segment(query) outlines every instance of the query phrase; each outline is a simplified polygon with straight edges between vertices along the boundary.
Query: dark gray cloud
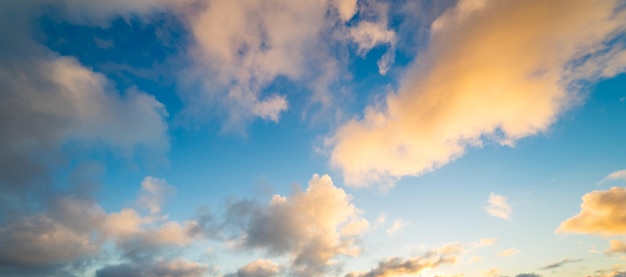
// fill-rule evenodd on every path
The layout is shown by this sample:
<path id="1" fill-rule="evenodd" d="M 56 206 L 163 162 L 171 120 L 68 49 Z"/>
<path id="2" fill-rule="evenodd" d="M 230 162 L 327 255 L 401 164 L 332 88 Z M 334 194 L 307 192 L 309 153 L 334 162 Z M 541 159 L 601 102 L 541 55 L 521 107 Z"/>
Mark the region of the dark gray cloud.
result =
<path id="1" fill-rule="evenodd" d="M 580 262 L 583 260 L 579 259 L 572 259 L 566 258 L 560 261 L 551 263 L 545 266 L 540 268 L 541 269 L 543 270 L 552 269 L 558 268 L 570 263 Z"/>
<path id="2" fill-rule="evenodd" d="M 108 266 L 96 271 L 96 277 L 116 277 L 120 276 L 133 277 L 198 277 L 203 276 L 208 271 L 208 267 L 204 265 L 180 259 L 179 260 L 169 261 L 159 261 L 152 263 L 128 263 Z"/>

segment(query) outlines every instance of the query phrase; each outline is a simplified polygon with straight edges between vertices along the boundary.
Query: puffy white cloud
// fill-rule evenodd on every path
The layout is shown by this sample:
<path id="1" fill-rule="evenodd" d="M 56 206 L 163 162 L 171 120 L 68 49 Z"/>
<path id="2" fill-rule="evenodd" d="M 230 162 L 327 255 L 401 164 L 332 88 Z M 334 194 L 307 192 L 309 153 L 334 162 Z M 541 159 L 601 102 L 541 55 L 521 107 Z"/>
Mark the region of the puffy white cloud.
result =
<path id="1" fill-rule="evenodd" d="M 324 93 L 325 88 L 313 84 L 314 82 L 329 83 L 332 77 L 324 75 L 324 71 L 335 72 L 336 60 L 327 53 L 325 40 L 337 40 L 328 34 L 334 25 L 335 16 L 340 16 L 345 19 L 355 12 L 354 4 L 349 1 L 319 1 L 315 0 L 295 1 L 276 0 L 264 1 L 255 0 L 251 1 L 244 0 L 228 1 L 219 0 L 208 2 L 186 14 L 196 44 L 190 48 L 190 59 L 194 64 L 182 77 L 183 82 L 200 85 L 197 92 L 190 91 L 183 94 L 183 98 L 187 99 L 186 111 L 190 116 L 205 117 L 207 105 L 214 111 L 210 115 L 224 120 L 223 129 L 227 131 L 240 131 L 246 123 L 257 118 L 272 121 L 278 121 L 281 114 L 288 109 L 289 105 L 285 92 L 279 91 L 265 91 L 269 85 L 280 77 L 306 84 L 317 94 Z M 328 96 L 314 95 L 313 99 L 320 100 Z M 328 12 L 339 8 L 339 15 Z M 331 104 L 332 100 L 326 100 L 324 104 Z"/>
<path id="2" fill-rule="evenodd" d="M 505 219 L 509 219 L 511 214 L 512 210 L 510 206 L 507 202 L 507 198 L 503 196 L 491 193 L 489 197 L 488 202 L 489 206 L 485 208 L 488 214 L 495 217 L 499 217 Z"/>
<path id="3" fill-rule="evenodd" d="M 618 10 L 619 1 L 537 1 L 463 1 L 442 15 L 432 31 L 428 48 L 420 53 L 397 92 L 388 94 L 385 100 L 367 107 L 362 118 L 349 120 L 326 141 L 332 147 L 331 164 L 342 171 L 346 184 L 362 186 L 372 183 L 386 185 L 403 176 L 416 176 L 437 168 L 463 155 L 466 147 L 482 145 L 486 140 L 505 145 L 513 145 L 517 140 L 543 132 L 555 121 L 561 112 L 580 100 L 579 80 L 592 80 L 613 75 L 601 73 L 593 68 L 617 68 L 611 72 L 623 72 L 625 63 L 616 57 L 624 52 L 622 45 L 610 42 L 612 38 L 622 33 L 626 24 L 623 10 Z M 602 55 L 613 55 L 609 59 Z"/>
<path id="4" fill-rule="evenodd" d="M 613 187 L 608 190 L 603 190 L 593 191 L 582 196 L 581 212 L 576 215 L 562 222 L 557 230 L 560 233 L 581 233 L 605 235 L 621 235 L 626 234 L 626 188 L 618 187 Z"/>
<path id="5" fill-rule="evenodd" d="M 425 254 L 407 259 L 396 257 L 389 258 L 379 262 L 377 266 L 371 270 L 366 272 L 351 272 L 345 275 L 347 277 L 380 277 L 404 275 L 416 275 L 428 269 L 432 269 L 447 264 L 456 264 L 463 249 L 459 244 L 449 244 L 438 248 L 436 248 Z"/>
<path id="6" fill-rule="evenodd" d="M 245 201 L 237 202 L 230 205 L 228 216 L 244 231 L 241 241 L 243 247 L 266 249 L 269 253 L 282 254 L 289 254 L 292 259 L 291 270 L 296 274 L 307 276 L 323 275 L 326 269 L 335 263 L 335 258 L 340 255 L 354 256 L 359 253 L 360 249 L 356 243 L 355 236 L 364 231 L 369 224 L 351 202 L 351 197 L 343 190 L 334 186 L 331 178 L 327 175 L 320 176 L 316 174 L 310 181 L 306 191 L 296 193 L 289 197 L 274 195 L 268 205 L 261 205 Z"/>

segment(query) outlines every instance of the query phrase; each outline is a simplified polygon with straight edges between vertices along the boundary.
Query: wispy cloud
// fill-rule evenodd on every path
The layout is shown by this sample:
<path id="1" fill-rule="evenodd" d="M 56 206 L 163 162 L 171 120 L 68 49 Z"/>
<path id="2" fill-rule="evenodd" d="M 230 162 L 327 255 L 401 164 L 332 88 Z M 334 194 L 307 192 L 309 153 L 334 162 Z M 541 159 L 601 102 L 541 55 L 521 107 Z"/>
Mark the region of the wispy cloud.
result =
<path id="1" fill-rule="evenodd" d="M 541 269 L 543 270 L 552 269 L 558 268 L 570 263 L 580 262 L 583 260 L 579 259 L 572 259 L 566 258 L 560 261 L 551 263 L 545 266 L 540 268 Z"/>
<path id="2" fill-rule="evenodd" d="M 395 257 L 388 258 L 379 262 L 377 266 L 369 271 L 365 272 L 351 272 L 345 275 L 347 277 L 379 277 L 403 275 L 416 275 L 428 269 L 432 269 L 447 264 L 456 264 L 463 249 L 459 244 L 449 244 L 438 248 L 436 248 L 422 255 L 406 259 Z"/>
<path id="3" fill-rule="evenodd" d="M 503 257 L 507 257 L 519 254 L 520 252 L 521 251 L 515 248 L 509 248 L 497 253 L 498 256 Z"/>
<path id="4" fill-rule="evenodd" d="M 396 221 L 395 219 L 391 227 L 387 228 L 386 231 L 387 235 L 391 235 L 390 236 L 400 232 L 404 230 L 408 223 L 405 221 L 401 219 L 397 219 Z"/>
<path id="5" fill-rule="evenodd" d="M 488 199 L 489 206 L 485 208 L 485 209 L 489 215 L 505 219 L 509 219 L 512 212 L 511 206 L 507 203 L 507 198 L 501 195 L 496 195 L 498 194 L 491 193 Z"/>

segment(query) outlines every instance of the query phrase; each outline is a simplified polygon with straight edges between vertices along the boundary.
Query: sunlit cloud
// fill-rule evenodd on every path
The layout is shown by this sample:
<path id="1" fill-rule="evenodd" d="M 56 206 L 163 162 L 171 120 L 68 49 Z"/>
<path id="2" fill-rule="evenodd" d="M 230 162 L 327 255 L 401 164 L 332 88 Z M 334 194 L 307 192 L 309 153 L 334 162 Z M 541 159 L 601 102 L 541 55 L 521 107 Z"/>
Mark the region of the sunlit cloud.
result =
<path id="1" fill-rule="evenodd" d="M 581 92 L 576 85 L 579 80 L 596 80 L 623 72 L 626 61 L 620 58 L 623 51 L 622 45 L 609 43 L 626 25 L 623 12 L 615 13 L 620 1 L 562 1 L 481 1 L 482 5 L 469 5 L 475 1 L 460 1 L 456 7 L 448 10 L 434 22 L 428 49 L 420 53 L 397 92 L 391 93 L 381 102 L 373 103 L 364 110 L 363 117 L 347 121 L 327 141 L 332 150 L 330 163 L 341 172 L 347 185 L 363 186 L 373 183 L 386 186 L 403 176 L 417 176 L 438 168 L 463 155 L 467 147 L 479 147 L 487 142 L 510 145 L 523 138 L 545 132 L 563 111 L 580 101 Z M 609 67 L 616 69 L 609 72 L 602 70 Z"/>
<path id="2" fill-rule="evenodd" d="M 279 265 L 269 260 L 258 260 L 251 262 L 242 267 L 235 273 L 227 274 L 223 277 L 268 277 L 277 276 L 281 270 Z"/>
<path id="3" fill-rule="evenodd" d="M 626 234 L 626 216 L 623 211 L 626 209 L 626 189 L 619 187 L 613 187 L 608 190 L 598 190 L 585 194 L 582 198 L 581 211 L 576 215 L 562 222 L 556 231 L 559 233 L 580 233 L 604 235 L 615 235 Z"/>
<path id="4" fill-rule="evenodd" d="M 331 178 L 327 175 L 320 176 L 316 174 L 312 178 L 305 192 L 296 192 L 291 196 L 274 195 L 268 205 L 244 201 L 235 202 L 230 204 L 227 216 L 242 229 L 241 247 L 253 249 L 263 249 L 270 253 L 277 254 L 288 254 L 291 258 L 291 270 L 299 275 L 314 276 L 323 275 L 330 266 L 335 263 L 335 258 L 339 256 L 354 256 L 359 254 L 361 250 L 354 238 L 367 229 L 369 224 L 362 216 L 362 212 L 351 203 L 351 196 L 341 189 L 334 186 Z"/>
<path id="5" fill-rule="evenodd" d="M 609 243 L 610 243 L 610 247 L 606 251 L 607 254 L 626 253 L 626 242 L 625 242 L 621 240 L 610 240 Z"/>
<path id="6" fill-rule="evenodd" d="M 406 259 L 395 257 L 388 258 L 379 262 L 377 266 L 371 270 L 366 272 L 351 272 L 345 275 L 347 277 L 381 277 L 405 275 L 415 275 L 423 272 L 426 270 L 433 269 L 446 264 L 456 264 L 463 249 L 459 244 L 449 244 L 438 248 L 436 248 L 422 255 Z"/>

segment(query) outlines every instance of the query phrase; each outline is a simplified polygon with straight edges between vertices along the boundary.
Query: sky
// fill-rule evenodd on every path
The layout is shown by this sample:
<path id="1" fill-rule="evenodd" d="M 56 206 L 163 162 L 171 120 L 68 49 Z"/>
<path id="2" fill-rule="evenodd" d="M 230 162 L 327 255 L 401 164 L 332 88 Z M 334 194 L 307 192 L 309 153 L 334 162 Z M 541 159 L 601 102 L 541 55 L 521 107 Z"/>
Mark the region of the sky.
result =
<path id="1" fill-rule="evenodd" d="M 394 276 L 626 277 L 626 17 L 626 3 L 622 0 L 400 0 L 394 1 L 372 0 L 3 0 L 0 7 L 0 276 L 272 277 L 293 276 L 389 277 Z"/>

